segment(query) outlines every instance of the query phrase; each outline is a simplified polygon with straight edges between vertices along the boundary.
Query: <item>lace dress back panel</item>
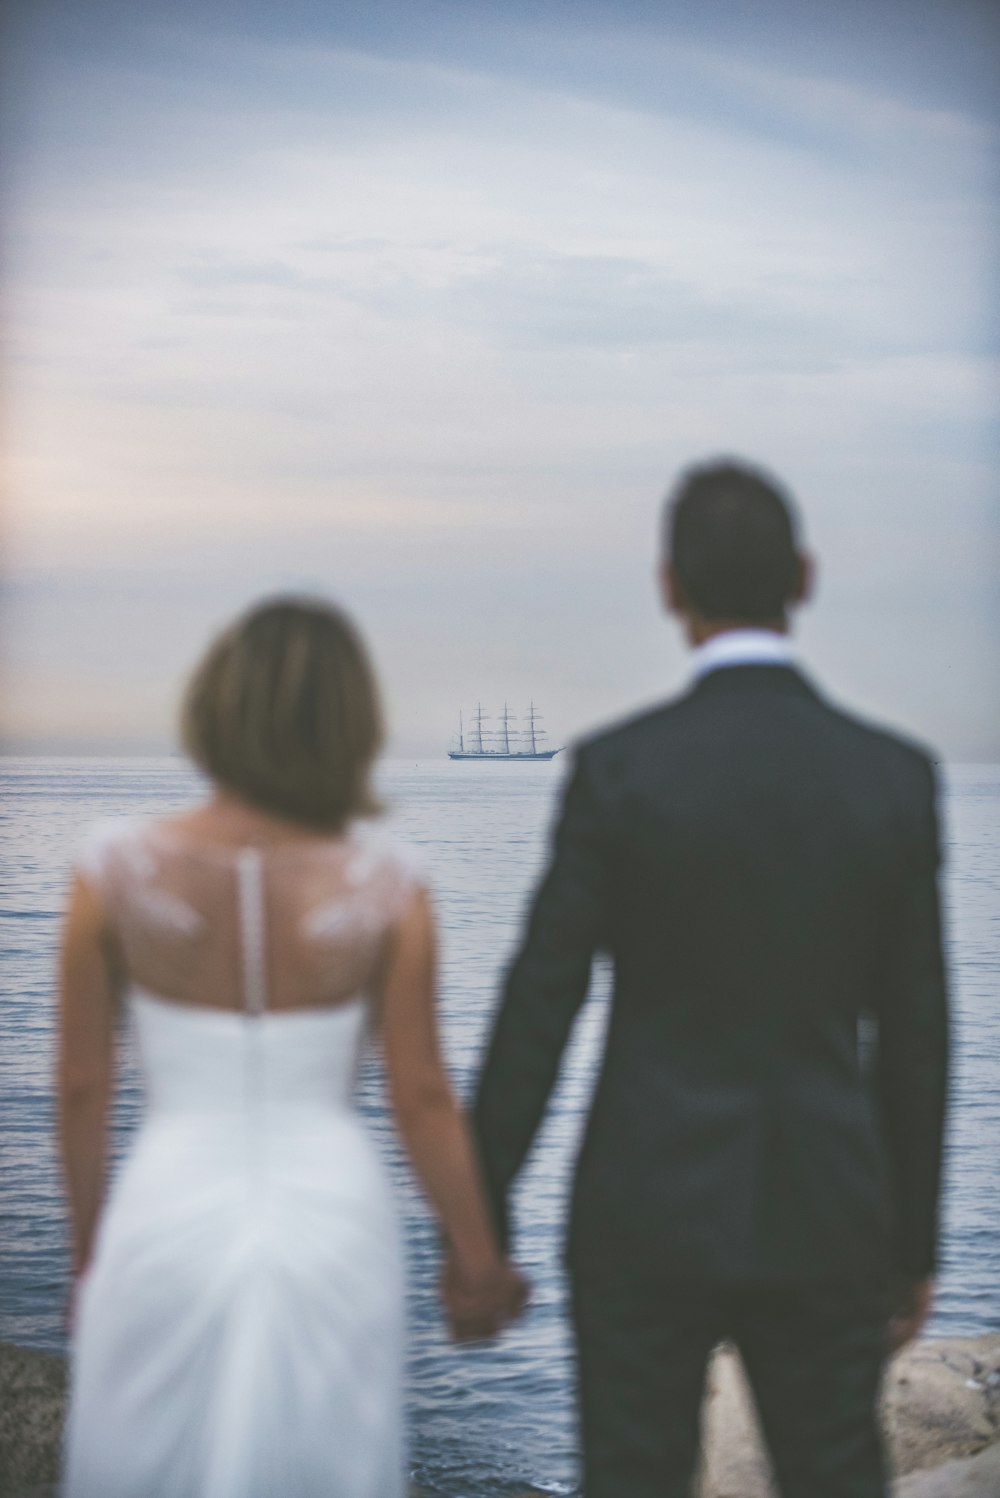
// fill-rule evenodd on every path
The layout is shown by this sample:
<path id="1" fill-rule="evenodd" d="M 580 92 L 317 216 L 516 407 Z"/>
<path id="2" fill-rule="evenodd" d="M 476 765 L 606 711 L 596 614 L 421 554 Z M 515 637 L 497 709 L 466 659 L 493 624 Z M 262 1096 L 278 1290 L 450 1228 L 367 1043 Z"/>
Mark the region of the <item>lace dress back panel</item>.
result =
<path id="1" fill-rule="evenodd" d="M 342 837 L 263 848 L 238 848 L 196 841 L 167 827 L 151 824 L 124 831 L 119 827 L 102 830 L 91 839 L 81 867 L 98 885 L 107 904 L 131 986 L 179 1003 L 248 1012 L 335 1006 L 376 988 L 392 928 L 414 886 L 413 857 L 368 829 L 354 829 Z"/>

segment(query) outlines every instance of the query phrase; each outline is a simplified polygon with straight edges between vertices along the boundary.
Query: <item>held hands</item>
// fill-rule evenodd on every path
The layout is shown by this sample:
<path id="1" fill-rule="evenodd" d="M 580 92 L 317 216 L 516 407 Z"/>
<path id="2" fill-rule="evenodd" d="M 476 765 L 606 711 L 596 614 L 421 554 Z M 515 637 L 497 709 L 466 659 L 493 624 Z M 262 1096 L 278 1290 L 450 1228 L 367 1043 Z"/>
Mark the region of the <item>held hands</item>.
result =
<path id="1" fill-rule="evenodd" d="M 888 1350 L 891 1357 L 919 1335 L 930 1314 L 933 1304 L 934 1282 L 930 1277 L 922 1280 L 901 1280 L 893 1289 L 893 1308 L 888 1325 Z"/>
<path id="2" fill-rule="evenodd" d="M 508 1260 L 498 1257 L 481 1267 L 461 1266 L 453 1253 L 447 1253 L 442 1270 L 440 1285 L 441 1295 L 453 1339 L 459 1343 L 494 1337 L 520 1314 L 529 1298 L 528 1282 L 519 1270 Z"/>

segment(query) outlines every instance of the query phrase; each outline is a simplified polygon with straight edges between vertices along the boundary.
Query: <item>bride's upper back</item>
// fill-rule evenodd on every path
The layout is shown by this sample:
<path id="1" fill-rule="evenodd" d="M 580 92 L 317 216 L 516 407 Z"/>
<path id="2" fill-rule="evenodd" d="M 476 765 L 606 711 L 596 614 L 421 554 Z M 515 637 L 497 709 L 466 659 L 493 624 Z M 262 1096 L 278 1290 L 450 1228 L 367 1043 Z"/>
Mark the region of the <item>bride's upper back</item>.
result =
<path id="1" fill-rule="evenodd" d="M 330 1008 L 377 990 L 393 926 L 413 890 L 415 879 L 413 857 L 377 831 L 358 824 L 337 836 L 306 838 L 270 845 L 236 846 L 196 834 L 180 823 L 150 821 L 102 825 L 92 830 L 78 867 L 100 890 L 127 986 L 193 1008 L 254 1014 Z"/>

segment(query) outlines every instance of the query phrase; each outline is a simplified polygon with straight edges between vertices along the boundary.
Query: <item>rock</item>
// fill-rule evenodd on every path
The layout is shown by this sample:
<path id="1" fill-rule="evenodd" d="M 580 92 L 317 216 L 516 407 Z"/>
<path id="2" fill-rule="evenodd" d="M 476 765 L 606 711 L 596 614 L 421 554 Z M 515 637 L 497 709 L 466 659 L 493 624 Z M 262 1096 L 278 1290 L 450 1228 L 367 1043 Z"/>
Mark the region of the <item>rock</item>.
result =
<path id="1" fill-rule="evenodd" d="M 710 1365 L 702 1414 L 702 1448 L 701 1469 L 695 1491 L 698 1498 L 772 1498 L 775 1493 L 770 1466 L 761 1438 L 752 1399 L 739 1358 L 732 1350 L 721 1349 L 716 1352 Z"/>
<path id="2" fill-rule="evenodd" d="M 996 1498 L 1000 1493 L 1000 1444 L 995 1444 L 978 1455 L 961 1461 L 949 1461 L 927 1472 L 914 1473 L 899 1480 L 895 1498 Z"/>
<path id="3" fill-rule="evenodd" d="M 920 1342 L 896 1359 L 887 1382 L 885 1405 L 896 1471 L 903 1474 L 939 1465 L 943 1460 L 975 1455 L 1000 1438 L 1000 1336 L 972 1339 L 946 1339 Z"/>
<path id="4" fill-rule="evenodd" d="M 0 1498 L 40 1498 L 53 1488 L 58 1479 L 62 1422 L 66 1379 L 64 1360 L 58 1356 L 28 1350 L 0 1342 Z"/>

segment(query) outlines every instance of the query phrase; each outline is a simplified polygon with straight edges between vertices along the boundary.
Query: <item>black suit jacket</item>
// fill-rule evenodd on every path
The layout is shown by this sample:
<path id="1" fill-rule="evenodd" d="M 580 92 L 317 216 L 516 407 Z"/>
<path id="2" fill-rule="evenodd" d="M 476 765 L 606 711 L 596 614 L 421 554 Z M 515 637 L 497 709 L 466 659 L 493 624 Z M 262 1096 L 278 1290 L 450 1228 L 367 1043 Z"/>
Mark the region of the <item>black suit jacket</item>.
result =
<path id="1" fill-rule="evenodd" d="M 539 1124 L 571 1025 L 587 991 L 594 952 L 604 948 L 614 963 L 614 993 L 603 1062 L 577 1168 L 569 1242 L 570 1261 L 583 1270 L 655 1262 L 677 1278 L 747 1283 L 902 1273 L 919 1277 L 933 1270 L 947 1059 L 947 1017 L 937 889 L 938 844 L 933 763 L 919 749 L 828 706 L 799 672 L 787 666 L 743 665 L 712 670 L 685 696 L 582 744 L 557 824 L 552 862 L 536 897 L 520 952 L 510 970 L 474 1108 L 483 1171 L 499 1229 L 507 1235 L 507 1194 Z M 878 1023 L 877 1061 L 869 1072 L 858 1053 L 859 1016 Z"/>

